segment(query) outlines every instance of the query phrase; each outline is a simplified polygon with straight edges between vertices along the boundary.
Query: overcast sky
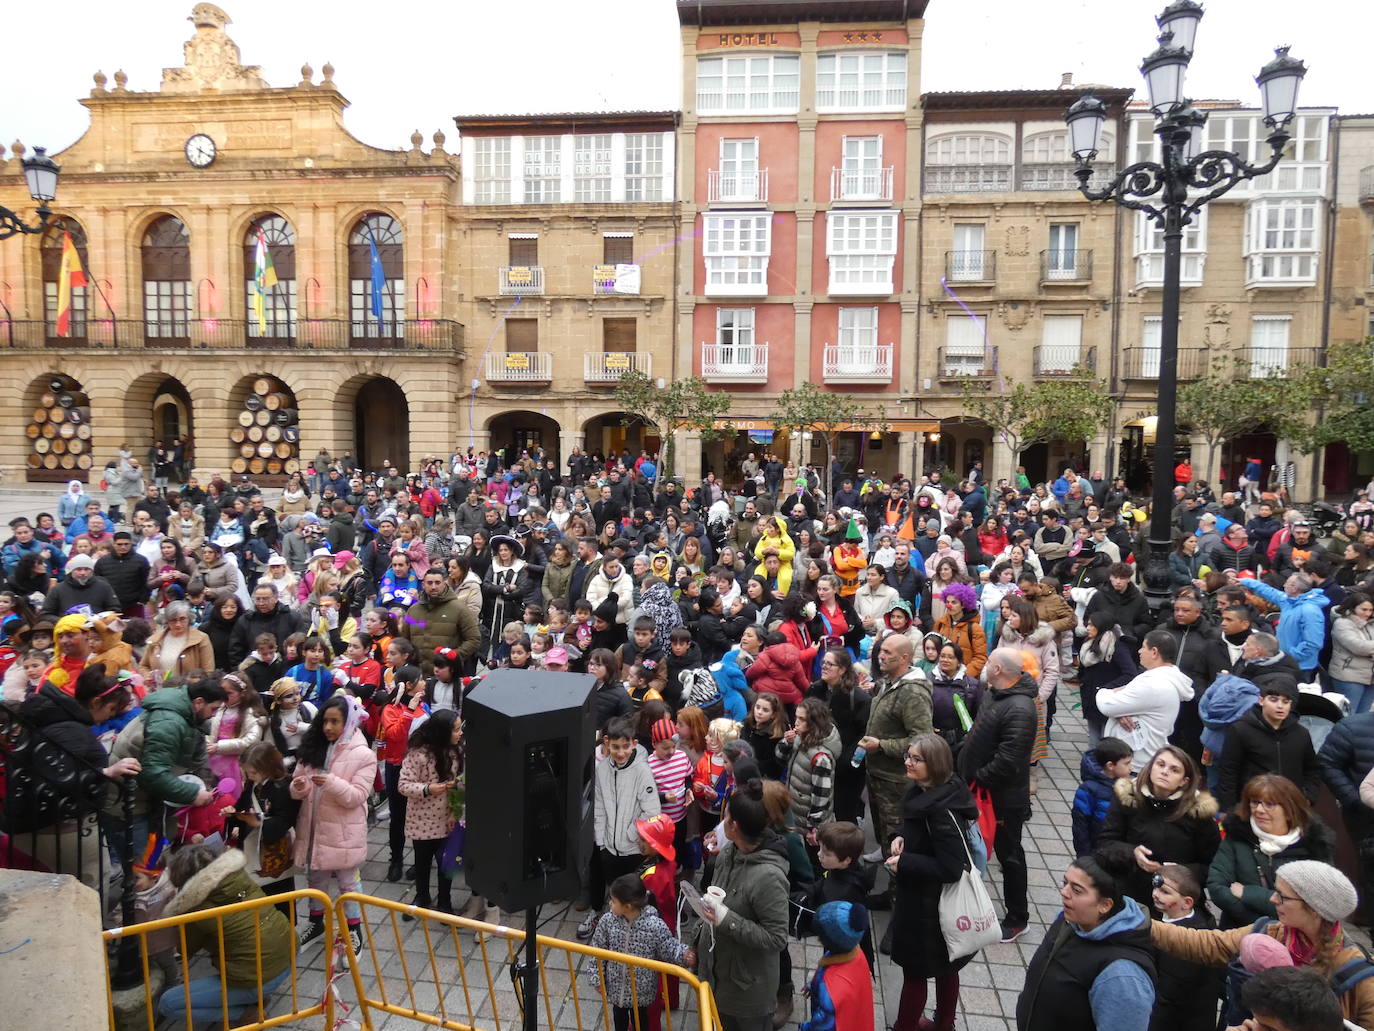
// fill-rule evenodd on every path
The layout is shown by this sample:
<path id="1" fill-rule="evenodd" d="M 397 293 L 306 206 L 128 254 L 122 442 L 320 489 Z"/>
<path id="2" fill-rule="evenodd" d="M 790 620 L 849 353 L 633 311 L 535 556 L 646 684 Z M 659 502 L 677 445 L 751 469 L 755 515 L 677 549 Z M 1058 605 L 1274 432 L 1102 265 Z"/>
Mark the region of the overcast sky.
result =
<path id="1" fill-rule="evenodd" d="M 679 107 L 680 51 L 673 0 L 505 0 L 366 0 L 226 0 L 230 34 L 241 48 L 244 63 L 260 65 L 270 86 L 294 85 L 302 63 L 336 65 L 335 81 L 352 104 L 345 122 L 353 133 L 374 146 L 405 147 L 412 130 L 453 132 L 453 114 L 673 108 Z M 0 81 L 0 142 L 61 149 L 80 137 L 88 121 L 76 98 L 88 95 L 95 70 L 127 72 L 132 90 L 157 90 L 163 67 L 180 66 L 192 0 L 65 0 L 57 5 L 5 0 L 6 50 Z M 922 91 L 1054 87 L 1065 71 L 1081 81 L 1139 88 L 1138 62 L 1154 47 L 1154 15 L 1168 0 L 931 0 L 926 25 Z M 1374 112 L 1374 78 L 1369 72 L 1374 6 L 1362 0 L 1208 0 L 1188 83 L 1192 96 L 1258 102 L 1252 76 L 1282 43 L 1311 68 L 1300 97 L 1305 104 L 1338 106 L 1345 113 Z"/>

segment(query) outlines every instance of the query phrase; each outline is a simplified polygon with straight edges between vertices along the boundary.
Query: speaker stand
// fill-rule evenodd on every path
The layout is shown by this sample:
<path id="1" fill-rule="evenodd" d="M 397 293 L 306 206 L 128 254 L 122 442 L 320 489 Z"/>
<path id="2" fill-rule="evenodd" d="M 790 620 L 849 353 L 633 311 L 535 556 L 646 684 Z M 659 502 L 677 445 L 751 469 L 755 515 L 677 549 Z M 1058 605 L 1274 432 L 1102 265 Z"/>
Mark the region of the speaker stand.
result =
<path id="1" fill-rule="evenodd" d="M 525 958 L 521 973 L 523 981 L 523 996 L 525 1003 L 523 1017 L 523 1031 L 537 1031 L 538 971 L 537 934 L 539 908 L 531 905 L 526 910 L 525 917 L 526 927 Z"/>

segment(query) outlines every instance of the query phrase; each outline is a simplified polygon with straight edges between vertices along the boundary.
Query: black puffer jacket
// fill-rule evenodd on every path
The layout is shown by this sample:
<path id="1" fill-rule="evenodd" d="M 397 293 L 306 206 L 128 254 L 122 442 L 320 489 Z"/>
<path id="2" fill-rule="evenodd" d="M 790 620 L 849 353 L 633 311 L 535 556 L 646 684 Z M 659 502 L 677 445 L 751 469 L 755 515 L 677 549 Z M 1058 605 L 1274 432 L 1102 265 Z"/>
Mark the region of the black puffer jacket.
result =
<path id="1" fill-rule="evenodd" d="M 945 783 L 924 790 L 914 784 L 903 798 L 901 834 L 904 844 L 895 875 L 896 893 L 893 917 L 892 959 L 908 977 L 928 978 L 959 970 L 969 962 L 971 954 L 951 962 L 939 925 L 939 903 L 944 885 L 956 882 L 970 865 L 963 834 L 964 824 L 977 818 L 977 809 L 967 786 L 956 776 Z"/>
<path id="2" fill-rule="evenodd" d="M 1154 862 L 1186 865 L 1202 883 L 1221 842 L 1215 817 L 1218 810 L 1217 799 L 1205 792 L 1198 793 L 1180 815 L 1178 799 L 1159 799 L 1143 791 L 1137 778 L 1124 778 L 1114 781 L 1115 798 L 1108 811 L 1098 838 L 1098 845 L 1129 854 L 1140 844 L 1150 848 Z M 1145 907 L 1150 907 L 1151 875 L 1133 864 L 1127 892 Z"/>
<path id="3" fill-rule="evenodd" d="M 1257 704 L 1228 727 L 1220 761 L 1217 788 L 1218 801 L 1227 810 L 1235 805 L 1245 785 L 1252 777 L 1265 773 L 1279 774 L 1289 779 L 1301 789 L 1309 801 L 1314 801 L 1321 784 L 1320 770 L 1308 731 L 1300 724 L 1295 711 L 1276 729 L 1263 718 L 1261 706 Z"/>
<path id="4" fill-rule="evenodd" d="M 41 760 L 30 749 L 14 756 L 16 769 L 10 778 L 6 817 L 11 832 L 33 830 L 56 823 L 57 810 L 42 799 L 50 795 L 74 803 L 81 812 L 94 812 L 100 808 L 107 779 L 99 772 L 109 765 L 108 756 L 92 731 L 93 720 L 86 708 L 64 692 L 45 681 L 38 691 L 23 702 L 19 710 L 22 721 L 39 737 L 76 759 L 72 764 Z M 26 770 L 33 778 L 16 776 L 20 769 Z M 34 761 L 25 761 L 24 755 L 32 756 Z"/>
<path id="5" fill-rule="evenodd" d="M 1171 618 L 1159 628 L 1166 630 L 1179 645 L 1179 650 L 1176 665 L 1192 679 L 1197 697 L 1201 696 L 1220 670 L 1213 669 L 1213 653 L 1220 636 L 1219 631 L 1209 625 L 1200 617 L 1197 621 L 1187 626 L 1182 626 Z"/>
<path id="6" fill-rule="evenodd" d="M 1105 612 L 1134 642 L 1138 642 L 1155 626 L 1145 596 L 1134 583 L 1128 583 L 1124 592 L 1116 592 L 1109 579 L 1098 588 L 1085 608 L 1084 623 L 1097 612 Z"/>
<path id="7" fill-rule="evenodd" d="M 96 560 L 95 573 L 109 583 L 123 609 L 144 602 L 150 593 L 147 584 L 150 568 L 148 560 L 135 551 L 131 550 L 122 556 L 112 552 Z"/>
<path id="8" fill-rule="evenodd" d="M 1033 679 L 1024 673 L 1017 682 L 1005 690 L 991 689 L 985 693 L 976 719 L 958 754 L 958 771 L 964 781 L 974 781 L 988 789 L 996 807 L 1023 808 L 1029 805 L 1029 781 L 1030 759 L 1037 728 L 1035 699 L 1039 690 Z"/>
<path id="9" fill-rule="evenodd" d="M 1337 723 L 1329 733 L 1318 755 L 1318 764 L 1322 777 L 1340 804 L 1353 837 L 1359 840 L 1374 840 L 1374 813 L 1360 802 L 1359 791 L 1360 784 L 1374 766 L 1374 711 L 1346 717 Z"/>
<path id="10" fill-rule="evenodd" d="M 118 599 L 110 584 L 98 575 L 93 575 L 84 584 L 77 582 L 70 573 L 48 592 L 41 610 L 42 615 L 59 617 L 82 605 L 88 606 L 90 612 L 95 613 L 121 609 Z"/>
<path id="11" fill-rule="evenodd" d="M 1255 572 L 1258 568 L 1258 556 L 1254 546 L 1248 542 L 1243 547 L 1236 549 L 1224 538 L 1207 552 L 1206 558 L 1207 564 L 1217 571 L 1233 570 L 1238 573 L 1244 570 Z"/>
<path id="12" fill-rule="evenodd" d="M 235 669 L 254 651 L 256 638 L 259 634 L 272 633 L 276 638 L 279 649 L 291 634 L 302 630 L 302 622 L 299 617 L 279 601 L 272 611 L 265 614 L 257 610 L 256 606 L 249 608 L 236 622 L 229 640 L 229 654 L 230 668 Z"/>

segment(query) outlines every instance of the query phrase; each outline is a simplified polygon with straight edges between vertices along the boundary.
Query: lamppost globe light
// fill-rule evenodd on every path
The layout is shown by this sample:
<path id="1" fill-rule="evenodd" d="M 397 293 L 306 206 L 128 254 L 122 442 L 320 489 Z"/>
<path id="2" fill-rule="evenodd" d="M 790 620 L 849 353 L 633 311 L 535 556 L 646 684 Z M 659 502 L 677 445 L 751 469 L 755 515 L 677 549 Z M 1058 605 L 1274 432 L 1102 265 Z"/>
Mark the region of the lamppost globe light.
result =
<path id="1" fill-rule="evenodd" d="M 26 183 L 32 198 L 43 207 L 55 199 L 60 167 L 49 157 L 44 147 L 35 147 L 32 156 L 24 158 L 22 162 Z"/>
<path id="2" fill-rule="evenodd" d="M 1146 81 L 1152 113 L 1164 118 L 1174 112 L 1183 101 L 1185 73 L 1192 55 L 1188 49 L 1174 44 L 1172 35 L 1166 32 L 1159 37 L 1159 47 L 1143 61 L 1140 70 Z"/>
<path id="3" fill-rule="evenodd" d="M 1190 161 L 1203 151 L 1205 142 L 1205 129 L 1208 118 L 1206 113 L 1198 110 L 1191 105 L 1191 101 L 1185 101 L 1183 106 L 1175 115 L 1173 120 L 1188 131 L 1188 139 L 1183 148 L 1183 158 Z"/>
<path id="4" fill-rule="evenodd" d="M 1263 67 L 1255 80 L 1260 89 L 1265 124 L 1275 129 L 1282 129 L 1296 116 L 1299 85 L 1307 70 L 1303 62 L 1289 55 L 1289 45 L 1276 48 L 1274 59 Z"/>
<path id="5" fill-rule="evenodd" d="M 1175 0 L 1155 19 L 1161 32 L 1168 32 L 1172 34 L 1174 44 L 1182 47 L 1192 53 L 1195 48 L 1196 32 L 1204 11 L 1203 7 L 1192 0 Z"/>
<path id="6" fill-rule="evenodd" d="M 1064 118 L 1069 131 L 1070 151 L 1079 162 L 1086 163 L 1092 161 L 1100 149 L 1103 131 L 1107 117 L 1107 106 L 1097 97 L 1083 96 L 1066 110 Z"/>

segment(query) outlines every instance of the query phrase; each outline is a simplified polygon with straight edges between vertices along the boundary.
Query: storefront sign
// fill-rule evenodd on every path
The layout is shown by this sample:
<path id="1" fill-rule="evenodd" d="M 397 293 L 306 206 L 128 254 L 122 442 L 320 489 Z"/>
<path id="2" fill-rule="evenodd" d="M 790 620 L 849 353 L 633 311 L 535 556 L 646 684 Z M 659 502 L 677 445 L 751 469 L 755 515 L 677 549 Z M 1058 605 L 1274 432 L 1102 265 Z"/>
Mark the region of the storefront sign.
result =
<path id="1" fill-rule="evenodd" d="M 781 45 L 777 34 L 764 32 L 749 32 L 747 33 L 723 33 L 719 35 L 718 45 L 722 47 L 768 47 Z"/>

